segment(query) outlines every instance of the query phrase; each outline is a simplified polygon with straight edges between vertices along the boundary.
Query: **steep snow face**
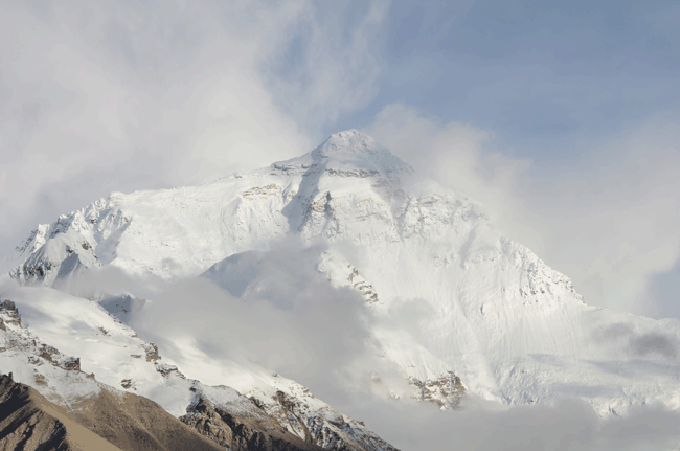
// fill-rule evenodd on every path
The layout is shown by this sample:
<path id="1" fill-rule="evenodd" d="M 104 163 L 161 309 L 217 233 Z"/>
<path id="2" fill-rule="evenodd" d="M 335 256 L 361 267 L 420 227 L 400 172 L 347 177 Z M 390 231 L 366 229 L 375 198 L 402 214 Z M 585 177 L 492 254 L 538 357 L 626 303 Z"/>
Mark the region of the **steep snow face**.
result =
<path id="1" fill-rule="evenodd" d="M 590 401 L 602 414 L 634 404 L 658 402 L 678 408 L 680 400 L 677 384 L 679 328 L 677 321 L 655 321 L 587 307 L 567 277 L 547 267 L 534 253 L 495 230 L 478 204 L 431 181 L 418 178 L 410 167 L 366 135 L 351 130 L 333 135 L 311 153 L 246 174 L 230 176 L 203 186 L 137 192 L 127 195 L 117 193 L 82 210 L 70 213 L 51 226 L 40 226 L 18 250 L 17 267 L 11 275 L 25 283 L 37 282 L 49 285 L 82 269 L 109 265 L 135 275 L 150 274 L 164 278 L 206 275 L 235 296 L 248 289 L 248 274 L 258 272 L 258 251 L 290 233 L 307 243 L 324 242 L 326 250 L 319 257 L 319 270 L 326 273 L 332 285 L 356 288 L 364 296 L 373 321 L 370 326 L 381 347 L 380 356 L 397 365 L 412 384 L 412 393 L 396 393 L 386 385 L 385 393 L 437 401 L 444 409 L 456 405 L 460 390 L 454 394 L 452 387 L 461 387 L 474 395 L 508 404 L 526 404 L 576 396 Z M 248 382 L 230 380 L 237 389 L 248 392 Z M 77 264 L 68 261 L 77 252 Z M 235 268 L 243 272 L 243 277 L 234 275 Z"/>
<path id="2" fill-rule="evenodd" d="M 14 261 L 16 265 L 9 275 L 24 283 L 37 283 L 50 286 L 58 279 L 64 281 L 88 269 L 108 264 L 116 257 L 116 247 L 121 234 L 127 229 L 131 219 L 112 206 L 116 195 L 112 195 L 108 201 L 101 199 L 83 209 L 63 215 L 52 225 L 41 225 L 30 233 L 29 237 L 15 250 L 15 255 L 9 257 L 7 261 Z"/>

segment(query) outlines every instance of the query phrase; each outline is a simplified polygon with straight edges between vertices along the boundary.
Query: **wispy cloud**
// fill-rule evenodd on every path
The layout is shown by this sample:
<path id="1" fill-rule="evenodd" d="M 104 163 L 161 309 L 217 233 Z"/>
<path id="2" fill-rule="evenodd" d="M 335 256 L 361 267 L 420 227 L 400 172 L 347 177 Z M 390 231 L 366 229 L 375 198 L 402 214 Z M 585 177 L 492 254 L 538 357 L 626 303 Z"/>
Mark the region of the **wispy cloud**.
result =
<path id="1" fill-rule="evenodd" d="M 635 357 L 650 357 L 659 356 L 671 359 L 676 358 L 678 353 L 678 344 L 676 339 L 672 336 L 657 332 L 636 332 L 631 325 L 623 323 L 616 323 L 595 332 L 594 336 L 598 341 L 602 341 L 619 346 L 625 353 Z"/>
<path id="2" fill-rule="evenodd" d="M 189 340 L 212 360 L 219 361 L 246 359 L 314 388 L 317 393 L 332 393 L 340 387 L 348 389 L 342 381 L 348 368 L 354 360 L 366 354 L 371 345 L 371 338 L 366 319 L 368 312 L 363 299 L 355 290 L 333 288 L 318 269 L 321 250 L 318 246 L 304 247 L 292 236 L 286 240 L 274 243 L 268 251 L 236 255 L 228 258 L 224 266 L 207 277 L 172 283 L 167 290 L 155 296 L 135 318 L 133 325 L 140 333 L 152 336 L 170 349 L 178 342 Z M 210 375 L 193 374 L 189 367 L 186 374 L 203 380 Z M 183 359 L 180 354 L 173 357 L 180 363 Z M 225 383 L 216 379 L 210 383 Z"/>
<path id="3" fill-rule="evenodd" d="M 380 68 L 378 35 L 388 2 L 347 5 L 340 11 L 310 2 L 146 2 L 137 4 L 101 3 L 96 5 L 76 0 L 40 6 L 23 3 L 6 3 L 0 23 L 0 58 L 2 62 L 0 125 L 0 204 L 0 250 L 14 246 L 38 223 L 52 221 L 59 215 L 114 192 L 207 182 L 218 177 L 302 154 L 315 146 L 319 127 L 362 105 L 374 94 Z"/>
<path id="4" fill-rule="evenodd" d="M 589 304 L 649 315 L 661 316 L 676 313 L 673 306 L 653 297 L 653 291 L 648 289 L 656 274 L 670 270 L 680 258 L 680 231 L 675 226 L 680 220 L 680 181 L 676 176 L 680 163 L 679 135 L 673 117 L 660 117 L 613 139 L 595 143 L 583 143 L 589 148 L 579 157 L 554 164 L 498 153 L 493 133 L 468 124 L 444 123 L 408 106 L 396 104 L 386 107 L 366 130 L 397 154 L 415 165 L 420 172 L 481 202 L 510 237 L 526 245 L 544 258 L 549 265 L 573 278 L 577 291 L 583 293 Z"/>

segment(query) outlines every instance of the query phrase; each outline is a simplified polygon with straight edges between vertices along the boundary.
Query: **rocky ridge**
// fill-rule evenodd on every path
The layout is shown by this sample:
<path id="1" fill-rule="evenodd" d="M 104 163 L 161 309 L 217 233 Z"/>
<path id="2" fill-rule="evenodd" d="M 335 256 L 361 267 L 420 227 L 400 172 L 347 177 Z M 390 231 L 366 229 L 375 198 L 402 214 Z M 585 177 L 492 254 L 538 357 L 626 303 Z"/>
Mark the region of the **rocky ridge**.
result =
<path id="1" fill-rule="evenodd" d="M 374 434 L 367 431 L 348 436 L 347 431 L 327 423 L 322 415 L 311 415 L 308 404 L 303 408 L 295 397 L 287 397 L 282 393 L 265 402 L 245 396 L 228 387 L 211 387 L 186 378 L 176 366 L 162 362 L 158 348 L 154 343 L 141 343 L 145 358 L 137 360 L 152 365 L 161 378 L 174 387 L 186 389 L 191 401 L 180 420 L 184 425 L 160 406 L 152 401 L 136 395 L 139 380 L 123 379 L 121 385 L 122 391 L 95 381 L 94 375 L 85 373 L 80 369 L 80 359 L 66 356 L 40 339 L 21 325 L 21 317 L 15 302 L 6 300 L 0 304 L 0 334 L 5 346 L 0 348 L 0 370 L 10 372 L 37 389 L 53 403 L 66 410 L 74 422 L 87 428 L 123 450 L 164 450 L 182 443 L 184 449 L 224 449 L 243 450 L 258 449 L 270 451 L 284 450 L 291 451 L 320 449 L 363 450 L 393 449 Z M 291 425 L 297 423 L 281 416 L 272 406 L 283 403 L 291 414 L 314 416 L 317 434 L 302 433 Z M 42 435 L 50 431 L 57 436 L 64 433 L 59 423 L 50 422 L 40 429 Z M 383 443 L 383 447 L 366 447 L 362 441 L 367 439 L 372 443 Z M 197 438 L 196 433 L 206 437 L 216 444 L 208 446 L 205 441 Z M 329 437 L 334 437 L 335 443 L 329 443 Z M 301 387 L 300 392 L 310 392 Z"/>
<path id="2" fill-rule="evenodd" d="M 164 361 L 156 344 L 140 340 L 132 329 L 107 312 L 95 302 L 68 296 L 54 290 L 32 289 L 26 297 L 0 304 L 0 319 L 5 330 L 0 329 L 6 351 L 0 353 L 0 370 L 13 371 L 21 381 L 35 387 L 51 401 L 68 409 L 85 425 L 123 449 L 133 449 L 132 441 L 120 442 L 115 428 L 111 430 L 102 416 L 95 413 L 117 410 L 128 420 L 120 422 L 120 428 L 130 422 L 145 425 L 135 437 L 160 449 L 168 443 L 170 428 L 148 434 L 154 423 L 146 417 L 141 418 L 130 412 L 152 412 L 157 404 L 143 396 L 158 400 L 164 409 L 183 419 L 187 413 L 200 414 L 194 407 L 201 400 L 218 408 L 221 415 L 229 415 L 230 421 L 221 426 L 233 441 L 229 447 L 250 446 L 254 443 L 269 443 L 269 449 L 295 449 L 300 443 L 312 446 L 329 445 L 329 437 L 335 436 L 337 441 L 324 449 L 363 450 L 394 449 L 364 426 L 344 416 L 345 429 L 351 424 L 351 434 L 329 422 L 343 416 L 311 395 L 308 389 L 279 376 L 274 377 L 281 385 L 279 389 L 266 385 L 245 395 L 227 386 L 212 387 L 185 377 L 177 366 Z M 41 330 L 49 337 L 60 341 L 59 346 L 73 352 L 82 352 L 83 359 L 69 357 L 41 341 L 36 334 L 22 326 L 17 305 L 24 305 L 32 330 Z M 274 394 L 282 389 L 287 391 L 286 405 L 305 421 L 312 417 L 319 434 L 307 435 L 297 421 L 279 413 L 281 397 Z M 94 364 L 106 348 L 111 359 L 121 359 L 114 372 L 102 370 L 110 367 L 110 360 Z M 81 371 L 81 360 L 83 365 L 107 383 L 96 382 L 94 375 Z M 79 333 L 61 325 L 78 323 Z M 384 443 L 383 449 L 367 444 Z M 186 421 L 191 426 L 206 423 Z M 203 428 L 198 431 L 204 434 L 210 429 Z M 41 293 L 50 297 L 41 300 Z M 83 329 L 86 320 L 90 329 Z M 89 347 L 82 347 L 83 342 L 89 343 Z M 66 313 L 69 320 L 61 318 Z M 49 305 L 49 309 L 40 306 Z"/>

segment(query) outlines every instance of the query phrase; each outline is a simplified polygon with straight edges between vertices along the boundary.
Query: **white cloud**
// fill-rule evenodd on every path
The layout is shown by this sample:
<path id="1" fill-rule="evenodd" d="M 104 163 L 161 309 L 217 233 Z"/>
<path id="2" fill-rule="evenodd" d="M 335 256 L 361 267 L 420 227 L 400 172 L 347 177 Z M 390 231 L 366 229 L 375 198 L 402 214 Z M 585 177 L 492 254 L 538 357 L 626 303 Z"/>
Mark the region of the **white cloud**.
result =
<path id="1" fill-rule="evenodd" d="M 677 430 L 678 413 L 647 407 L 633 409 L 627 417 L 612 417 L 606 420 L 599 419 L 590 406 L 583 402 L 574 400 L 564 401 L 551 406 L 516 406 L 508 408 L 490 408 L 484 405 L 468 405 L 458 411 L 440 412 L 431 405 L 371 399 L 364 394 L 363 402 L 358 396 L 352 398 L 352 405 L 347 407 L 358 419 L 366 419 L 366 426 L 379 432 L 386 431 L 384 437 L 393 445 L 404 450 L 416 450 L 425 449 L 435 451 L 457 449 L 476 451 L 499 450 L 536 451 L 545 450 L 596 451 L 633 451 L 674 449 L 680 442 L 680 434 Z"/>
<path id="2" fill-rule="evenodd" d="M 5 3 L 0 21 L 0 58 L 2 62 L 0 122 L 0 212 L 0 252 L 16 244 L 39 222 L 54 221 L 59 214 L 83 206 L 111 192 L 202 183 L 233 172 L 258 167 L 312 150 L 319 127 L 366 103 L 375 92 L 379 67 L 376 36 L 386 11 L 386 2 L 376 2 L 360 8 L 343 7 L 339 17 L 334 10 L 324 11 L 315 3 L 301 0 L 290 2 L 150 2 L 121 4 L 114 2 L 91 3 L 76 0 L 32 7 L 26 3 Z M 286 73 L 281 67 L 282 54 L 294 58 Z M 355 9 L 363 13 L 359 18 L 351 14 Z M 306 26 L 311 33 L 299 34 Z"/>
<path id="3" fill-rule="evenodd" d="M 553 405 L 503 406 L 471 396 L 464 398 L 461 410 L 443 412 L 433 403 L 417 403 L 405 396 L 398 401 L 386 397 L 386 385 L 371 381 L 364 371 L 374 367 L 393 390 L 402 384 L 404 393 L 409 392 L 400 370 L 381 359 L 377 359 L 366 320 L 371 313 L 362 297 L 354 290 L 333 288 L 318 269 L 320 247 L 306 247 L 293 237 L 272 244 L 268 251 L 247 253 L 230 257 L 228 266 L 216 273 L 212 282 L 203 278 L 166 283 L 164 291 L 157 293 L 133 319 L 135 330 L 145 339 L 154 339 L 164 358 L 176 363 L 187 376 L 211 384 L 222 384 L 217 367 L 229 368 L 229 362 L 245 358 L 309 386 L 316 397 L 358 420 L 396 447 L 405 450 L 447 450 L 451 449 L 484 450 L 534 450 L 557 449 L 587 451 L 669 449 L 680 442 L 677 424 L 680 414 L 649 406 L 635 407 L 624 417 L 613 416 L 603 421 L 587 403 L 577 400 L 566 400 Z M 594 340 L 622 340 L 633 355 L 661 354 L 673 357 L 676 344 L 663 335 L 637 335 L 627 327 L 611 327 Z M 118 282 L 129 288 L 134 284 L 117 274 L 109 272 L 89 275 L 98 286 L 107 281 L 112 289 Z M 402 302 L 395 307 L 396 316 L 413 320 L 425 313 L 421 306 Z M 134 288 L 143 291 L 149 288 L 143 282 Z M 163 285 L 151 280 L 157 289 Z"/>
<path id="4" fill-rule="evenodd" d="M 475 199 L 495 213 L 504 212 L 503 206 L 518 196 L 517 191 L 521 189 L 524 173 L 528 167 L 530 161 L 511 158 L 499 153 L 487 151 L 487 145 L 494 137 L 492 132 L 479 129 L 470 124 L 454 123 L 445 124 L 414 109 L 402 104 L 392 104 L 384 108 L 366 131 L 389 149 L 414 167 L 418 173 L 432 177 L 439 182 Z"/>
<path id="5" fill-rule="evenodd" d="M 0 249 L 17 243 L 39 221 L 53 221 L 58 214 L 84 205 L 112 191 L 198 183 L 229 173 L 300 154 L 314 147 L 319 129 L 368 104 L 378 92 L 383 63 L 384 28 L 390 3 L 344 4 L 332 11 L 312 2 L 150 2 L 131 4 L 69 1 L 31 7 L 27 2 L 4 2 L 0 23 L 0 106 Z M 492 151 L 494 134 L 468 124 L 444 123 L 403 105 L 389 105 L 366 130 L 420 171 L 484 203 L 509 235 L 533 249 L 552 266 L 568 274 L 589 303 L 650 314 L 665 311 L 647 292 L 652 275 L 670 270 L 680 257 L 680 152 L 676 117 L 651 121 L 615 139 L 591 144 L 582 158 L 554 167 Z M 514 449 L 555 449 L 569 442 L 573 449 L 644 449 L 645 440 L 668 440 L 675 432 L 675 414 L 646 411 L 602 425 L 582 404 L 511 410 L 505 413 L 471 412 L 446 416 L 428 406 L 415 406 L 417 416 L 368 396 L 370 389 L 336 393 L 333 379 L 324 380 L 324 368 L 337 368 L 365 352 L 359 309 L 337 307 L 351 297 L 316 282 L 312 271 L 268 281 L 297 302 L 289 312 L 265 295 L 249 304 L 202 282 L 189 282 L 159 299 L 179 308 L 165 311 L 147 310 L 159 319 L 158 327 L 178 326 L 195 335 L 215 329 L 229 335 L 204 335 L 204 352 L 216 356 L 225 351 L 215 342 L 227 338 L 262 362 L 309 383 L 329 396 L 325 399 L 404 447 L 418 443 L 421 449 L 451 449 L 453 444 L 471 449 Z M 179 305 L 190 296 L 205 315 L 193 321 Z M 642 352 L 657 345 L 659 337 L 644 337 Z M 296 280 L 309 288 L 299 291 L 285 284 Z M 258 329 L 245 327 L 254 316 L 261 319 Z M 324 309 L 314 310 L 312 301 L 320 298 Z M 332 321 L 334 315 L 347 315 L 344 323 Z M 112 284 L 131 281 L 116 274 Z M 221 329 L 226 318 L 232 330 Z"/>
<path id="6" fill-rule="evenodd" d="M 677 201 L 680 197 L 680 137 L 673 117 L 651 121 L 625 134 L 599 143 L 583 144 L 589 147 L 582 157 L 554 165 L 516 158 L 488 150 L 499 146 L 493 141 L 493 134 L 466 124 L 442 123 L 407 106 L 397 104 L 386 107 L 366 130 L 422 173 L 481 202 L 509 235 L 538 253 L 549 265 L 573 278 L 577 290 L 584 294 L 588 303 L 636 313 L 661 316 L 670 314 L 668 308 L 651 296 L 648 288 L 655 274 L 670 270 L 680 258 L 680 208 Z"/>
<path id="7" fill-rule="evenodd" d="M 229 257 L 225 268 L 213 275 L 214 280 L 199 278 L 171 283 L 139 312 L 132 324 L 139 334 L 153 339 L 178 363 L 186 362 L 186 355 L 177 350 L 177 343 L 193 343 L 212 362 L 239 361 L 244 358 L 312 388 L 317 393 L 333 393 L 338 389 L 349 390 L 344 372 L 356 359 L 364 357 L 372 342 L 366 319 L 368 314 L 363 297 L 350 288 L 334 289 L 318 269 L 322 250 L 318 246 L 304 247 L 296 237 L 292 236 L 273 244 L 266 252 L 250 252 Z M 192 364 L 184 366 L 187 376 L 218 385 L 224 381 L 210 379 L 210 374 L 192 374 Z"/>

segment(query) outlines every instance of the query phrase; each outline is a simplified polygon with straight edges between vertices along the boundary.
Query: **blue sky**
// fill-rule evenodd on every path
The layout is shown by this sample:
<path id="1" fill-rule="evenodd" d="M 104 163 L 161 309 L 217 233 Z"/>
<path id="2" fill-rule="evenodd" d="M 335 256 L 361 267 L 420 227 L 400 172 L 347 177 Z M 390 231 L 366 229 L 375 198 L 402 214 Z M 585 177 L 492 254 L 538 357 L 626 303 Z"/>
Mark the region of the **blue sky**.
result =
<path id="1" fill-rule="evenodd" d="M 654 1 L 646 2 L 470 1 L 456 2 L 435 1 L 426 3 L 396 2 L 391 5 L 382 34 L 381 58 L 384 65 L 376 94 L 367 106 L 327 127 L 326 132 L 362 121 L 370 121 L 385 105 L 398 101 L 419 108 L 444 121 L 459 121 L 494 130 L 507 151 L 533 158 L 569 159 L 574 153 L 586 151 L 577 141 L 618 133 L 656 114 L 677 114 L 680 97 L 677 87 L 680 65 L 677 50 L 680 43 L 680 5 L 673 1 Z M 335 12 L 326 10 L 323 14 L 332 16 Z M 366 8 L 358 6 L 355 14 Z"/>
<path id="2" fill-rule="evenodd" d="M 2 249 L 11 249 L 38 223 L 53 222 L 60 213 L 81 207 L 112 192 L 200 183 L 307 152 L 331 133 L 350 128 L 366 130 L 423 173 L 484 203 L 505 233 L 536 251 L 549 265 L 569 275 L 590 304 L 654 316 L 680 316 L 676 282 L 680 277 L 680 179 L 679 77 L 680 5 L 676 1 L 619 2 L 495 1 L 321 1 L 255 2 L 222 1 L 125 3 L 70 1 L 54 3 L 4 1 L 0 24 L 0 216 Z"/>

